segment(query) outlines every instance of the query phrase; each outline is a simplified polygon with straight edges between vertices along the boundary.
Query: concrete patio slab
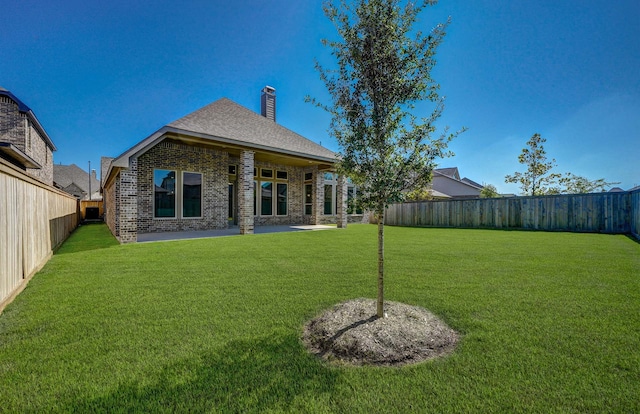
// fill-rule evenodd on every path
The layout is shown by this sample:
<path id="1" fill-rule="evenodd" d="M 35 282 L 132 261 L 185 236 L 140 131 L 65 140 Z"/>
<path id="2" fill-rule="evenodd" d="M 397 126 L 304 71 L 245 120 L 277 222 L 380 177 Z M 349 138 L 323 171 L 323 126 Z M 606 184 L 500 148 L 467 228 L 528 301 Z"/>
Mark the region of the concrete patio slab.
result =
<path id="1" fill-rule="evenodd" d="M 190 231 L 172 232 L 144 233 L 140 233 L 136 236 L 139 243 L 146 242 L 169 241 L 187 239 L 193 239 L 232 236 L 239 236 L 240 232 L 239 227 L 234 226 L 227 229 L 217 230 Z M 261 234 L 285 232 L 329 230 L 338 228 L 336 226 L 324 225 L 282 225 L 278 226 L 256 226 L 254 229 L 254 234 Z"/>

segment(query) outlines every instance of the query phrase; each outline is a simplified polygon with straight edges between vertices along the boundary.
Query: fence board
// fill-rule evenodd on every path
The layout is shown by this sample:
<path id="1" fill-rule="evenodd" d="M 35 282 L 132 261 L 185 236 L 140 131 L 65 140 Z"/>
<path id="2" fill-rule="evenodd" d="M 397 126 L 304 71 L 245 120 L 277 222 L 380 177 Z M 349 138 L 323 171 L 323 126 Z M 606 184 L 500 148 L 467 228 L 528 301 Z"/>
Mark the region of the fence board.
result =
<path id="1" fill-rule="evenodd" d="M 625 234 L 632 232 L 637 234 L 640 227 L 640 190 L 632 192 L 604 193 L 527 197 L 434 201 L 394 204 L 387 208 L 385 224 L 403 226 L 524 229 L 554 231 L 589 232 Z"/>
<path id="2" fill-rule="evenodd" d="M 631 193 L 630 201 L 631 221 L 631 232 L 636 238 L 640 239 L 640 189 Z"/>
<path id="3" fill-rule="evenodd" d="M 79 223 L 78 203 L 75 198 L 43 183 L 29 176 L 4 160 L 0 159 L 0 311 L 21 290 L 32 275 L 44 265 L 53 252 L 71 233 Z"/>

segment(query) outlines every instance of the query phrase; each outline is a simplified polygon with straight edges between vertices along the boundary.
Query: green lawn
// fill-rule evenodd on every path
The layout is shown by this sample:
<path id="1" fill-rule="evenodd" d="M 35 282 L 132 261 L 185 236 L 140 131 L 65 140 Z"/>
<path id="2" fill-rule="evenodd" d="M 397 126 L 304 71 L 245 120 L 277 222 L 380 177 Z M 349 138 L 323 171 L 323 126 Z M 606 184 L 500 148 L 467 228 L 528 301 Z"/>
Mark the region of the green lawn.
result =
<path id="1" fill-rule="evenodd" d="M 331 368 L 306 353 L 300 341 L 302 323 L 335 303 L 357 297 L 376 296 L 376 226 L 352 225 L 346 230 L 269 234 L 118 246 L 102 224 L 79 228 L 12 304 L 0 316 L 0 412 L 204 412 L 622 412 L 640 412 L 640 244 L 625 236 L 507 231 L 397 228 L 386 227 L 386 298 L 428 308 L 463 335 L 456 353 L 444 359 L 401 368 Z"/>

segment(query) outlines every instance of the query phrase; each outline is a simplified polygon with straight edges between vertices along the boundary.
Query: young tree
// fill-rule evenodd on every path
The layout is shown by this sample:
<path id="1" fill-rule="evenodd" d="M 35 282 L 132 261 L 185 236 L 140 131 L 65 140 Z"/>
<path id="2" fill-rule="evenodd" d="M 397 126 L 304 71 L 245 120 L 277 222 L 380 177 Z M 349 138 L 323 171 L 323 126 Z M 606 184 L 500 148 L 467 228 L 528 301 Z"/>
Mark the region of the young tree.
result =
<path id="1" fill-rule="evenodd" d="M 595 180 L 590 180 L 587 178 L 582 176 L 578 176 L 571 173 L 566 173 L 559 181 L 561 185 L 563 185 L 562 193 L 569 194 L 578 194 L 591 193 L 601 191 L 605 191 L 606 188 L 620 183 L 621 182 L 608 182 L 603 178 Z"/>
<path id="2" fill-rule="evenodd" d="M 519 163 L 526 165 L 528 170 L 523 173 L 517 171 L 512 175 L 505 176 L 505 183 L 516 183 L 520 184 L 523 194 L 532 196 L 548 194 L 558 194 L 560 191 L 556 184 L 561 175 L 556 173 L 550 173 L 551 169 L 556 166 L 555 158 L 547 162 L 546 153 L 542 144 L 547 141 L 536 132 L 526 143 L 529 148 L 524 148 L 518 158 Z"/>
<path id="3" fill-rule="evenodd" d="M 480 197 L 483 198 L 492 198 L 499 197 L 499 194 L 496 187 L 494 185 L 490 184 L 485 184 L 482 189 L 480 193 Z"/>
<path id="4" fill-rule="evenodd" d="M 431 71 L 436 63 L 435 56 L 436 50 L 443 40 L 448 23 L 436 25 L 427 35 L 413 29 L 418 15 L 424 8 L 437 2 L 427 0 L 408 2 L 402 7 L 399 0 L 354 0 L 351 4 L 344 0 L 336 0 L 323 3 L 324 13 L 336 27 L 340 40 L 323 40 L 323 44 L 331 49 L 337 61 L 337 70 L 326 69 L 316 62 L 316 67 L 332 99 L 332 105 L 323 105 L 311 98 L 306 99 L 332 113 L 330 132 L 337 140 L 340 146 L 338 172 L 348 176 L 360 187 L 360 203 L 375 213 L 378 220 L 378 283 L 377 316 L 384 317 L 384 208 L 390 203 L 403 200 L 403 190 L 426 187 L 438 158 L 449 156 L 448 144 L 459 132 L 450 134 L 446 128 L 438 137 L 431 137 L 436 131 L 435 122 L 443 112 L 443 100 L 438 93 L 439 86 L 431 77 Z M 418 118 L 414 113 L 416 102 L 429 101 L 434 104 L 430 116 Z"/>

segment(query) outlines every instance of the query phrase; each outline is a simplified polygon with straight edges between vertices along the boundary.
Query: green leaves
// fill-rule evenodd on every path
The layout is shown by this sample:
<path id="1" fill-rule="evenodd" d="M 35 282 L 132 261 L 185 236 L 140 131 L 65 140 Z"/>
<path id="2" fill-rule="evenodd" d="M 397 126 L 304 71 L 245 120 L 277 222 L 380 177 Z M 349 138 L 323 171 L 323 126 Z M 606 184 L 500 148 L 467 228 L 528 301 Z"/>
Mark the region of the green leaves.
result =
<path id="1" fill-rule="evenodd" d="M 603 178 L 591 181 L 585 177 L 575 175 L 567 172 L 564 176 L 558 173 L 550 173 L 550 170 L 556 166 L 555 158 L 547 162 L 546 153 L 542 144 L 547 141 L 536 133 L 527 142 L 528 148 L 524 148 L 518 157 L 518 161 L 522 164 L 526 165 L 528 170 L 523 173 L 517 171 L 512 175 L 505 176 L 505 182 L 510 183 L 516 183 L 520 184 L 523 194 L 532 196 L 541 195 L 587 193 L 598 191 L 604 191 L 605 187 L 616 184 L 618 182 L 606 182 Z"/>
<path id="2" fill-rule="evenodd" d="M 330 131 L 341 146 L 339 172 L 348 176 L 361 188 L 362 205 L 376 210 L 380 206 L 403 199 L 405 191 L 429 180 L 437 159 L 451 155 L 447 148 L 447 143 L 461 132 L 451 133 L 447 131 L 438 137 L 430 136 L 436 131 L 435 122 L 440 116 L 444 107 L 443 100 L 439 95 L 439 86 L 431 77 L 431 71 L 436 63 L 435 54 L 446 33 L 449 22 L 439 24 L 425 36 L 421 30 L 416 30 L 417 16 L 427 6 L 436 1 L 408 2 L 403 8 L 398 0 L 358 0 L 351 2 L 342 0 L 325 2 L 323 8 L 326 16 L 333 22 L 340 40 L 323 40 L 323 44 L 330 47 L 338 68 L 327 69 L 316 62 L 316 67 L 332 99 L 332 105 L 323 105 L 310 98 L 306 99 L 333 114 Z M 419 118 L 414 112 L 417 102 L 431 101 L 434 105 L 431 116 Z"/>
<path id="3" fill-rule="evenodd" d="M 527 170 L 523 173 L 517 172 L 512 175 L 505 176 L 505 182 L 510 183 L 516 183 L 520 184 L 523 194 L 532 196 L 558 193 L 556 185 L 560 174 L 552 173 L 548 172 L 557 165 L 555 159 L 547 162 L 546 153 L 542 144 L 547 141 L 536 132 L 527 142 L 528 148 L 524 148 L 518 158 L 519 162 L 527 166 Z"/>

